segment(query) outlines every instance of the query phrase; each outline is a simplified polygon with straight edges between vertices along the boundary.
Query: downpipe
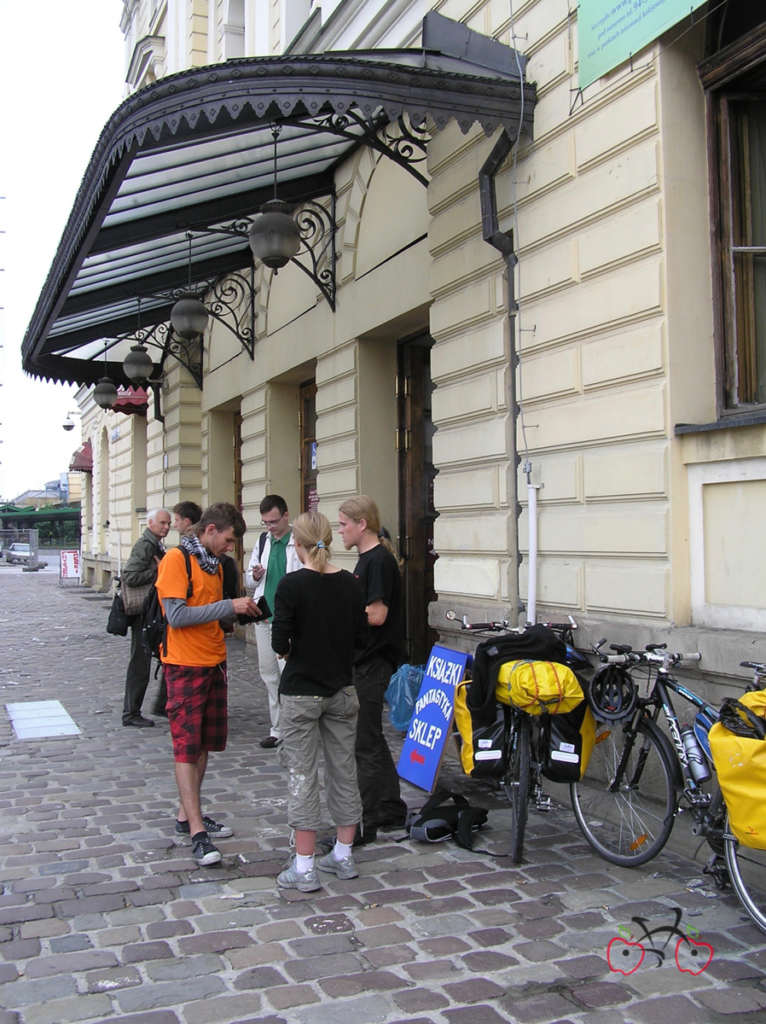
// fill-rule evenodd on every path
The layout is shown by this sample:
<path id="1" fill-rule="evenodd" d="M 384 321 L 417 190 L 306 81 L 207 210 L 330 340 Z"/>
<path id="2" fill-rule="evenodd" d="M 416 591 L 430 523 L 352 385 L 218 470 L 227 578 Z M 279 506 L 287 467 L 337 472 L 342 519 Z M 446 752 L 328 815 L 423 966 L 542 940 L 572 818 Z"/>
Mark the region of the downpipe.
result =
<path id="1" fill-rule="evenodd" d="M 478 178 L 481 208 L 483 238 L 501 253 L 505 261 L 508 299 L 509 349 L 510 372 L 509 377 L 509 407 L 511 411 L 510 456 L 512 471 L 509 475 L 509 503 L 513 512 L 512 549 L 510 553 L 512 564 L 509 583 L 510 612 L 509 620 L 513 626 L 518 625 L 520 613 L 519 571 L 520 560 L 518 523 L 521 510 L 518 499 L 518 470 L 520 459 L 517 448 L 517 427 L 519 412 L 516 395 L 516 372 L 519 361 L 516 345 L 515 326 L 518 304 L 515 299 L 514 282 L 514 271 L 519 259 L 514 250 L 513 233 L 500 230 L 498 218 L 495 179 L 497 173 L 511 151 L 513 142 L 504 128 L 481 169 Z"/>

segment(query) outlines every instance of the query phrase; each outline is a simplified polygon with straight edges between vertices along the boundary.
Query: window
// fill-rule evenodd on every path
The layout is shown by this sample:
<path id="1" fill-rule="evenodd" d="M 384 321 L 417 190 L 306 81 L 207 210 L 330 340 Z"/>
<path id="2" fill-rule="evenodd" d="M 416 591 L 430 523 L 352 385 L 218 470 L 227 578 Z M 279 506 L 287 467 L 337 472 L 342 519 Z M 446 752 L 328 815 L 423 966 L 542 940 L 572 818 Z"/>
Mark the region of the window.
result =
<path id="1" fill-rule="evenodd" d="M 725 404 L 727 408 L 766 403 L 766 100 L 724 95 L 719 100 L 720 153 L 729 177 L 720 197 L 721 215 L 720 259 L 722 276 L 725 380 Z"/>
<path id="2" fill-rule="evenodd" d="M 720 406 L 723 413 L 742 412 L 755 406 L 766 406 L 766 21 L 756 27 L 737 25 L 742 34 L 709 57 L 699 69 L 708 97 L 711 152 L 711 185 L 713 216 L 714 258 Z"/>

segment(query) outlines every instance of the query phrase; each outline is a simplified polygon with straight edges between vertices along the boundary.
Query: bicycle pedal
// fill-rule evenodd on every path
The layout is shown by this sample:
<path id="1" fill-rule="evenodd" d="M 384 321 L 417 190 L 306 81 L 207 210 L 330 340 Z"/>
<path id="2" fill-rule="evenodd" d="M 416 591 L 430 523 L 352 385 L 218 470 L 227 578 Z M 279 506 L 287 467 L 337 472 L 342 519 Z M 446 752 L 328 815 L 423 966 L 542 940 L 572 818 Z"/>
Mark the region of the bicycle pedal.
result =
<path id="1" fill-rule="evenodd" d="M 546 795 L 540 795 L 536 797 L 536 810 L 543 812 L 549 812 L 552 808 L 552 804 L 551 797 Z"/>
<path id="2" fill-rule="evenodd" d="M 703 873 L 712 877 L 715 887 L 720 890 L 730 889 L 731 881 L 727 866 L 722 856 L 714 853 L 703 868 Z"/>

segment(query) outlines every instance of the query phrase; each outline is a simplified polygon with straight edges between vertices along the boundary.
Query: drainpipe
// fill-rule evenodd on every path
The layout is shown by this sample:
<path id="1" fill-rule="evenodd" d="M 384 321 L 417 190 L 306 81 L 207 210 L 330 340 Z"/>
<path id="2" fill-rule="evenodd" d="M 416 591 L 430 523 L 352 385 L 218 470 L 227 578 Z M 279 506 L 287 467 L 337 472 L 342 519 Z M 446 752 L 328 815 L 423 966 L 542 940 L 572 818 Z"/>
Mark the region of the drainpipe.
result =
<path id="1" fill-rule="evenodd" d="M 517 475 L 520 458 L 517 449 L 517 424 L 519 412 L 516 399 L 516 369 L 520 360 L 516 349 L 515 324 L 518 307 L 514 291 L 514 270 L 518 260 L 514 248 L 512 232 L 503 232 L 499 228 L 495 182 L 497 172 L 511 151 L 513 143 L 504 128 L 500 134 L 490 154 L 480 170 L 478 180 L 481 206 L 483 238 L 501 253 L 505 261 L 508 295 L 509 347 L 510 351 L 509 402 L 512 420 L 510 439 L 512 473 L 509 480 L 509 502 L 513 511 L 512 548 L 510 553 L 513 566 L 510 576 L 510 621 L 513 626 L 518 625 L 520 610 L 519 579 L 519 566 L 520 562 L 518 525 L 521 508 L 518 501 Z"/>
<path id="2" fill-rule="evenodd" d="M 538 545 L 538 524 L 537 511 L 538 491 L 541 485 L 532 483 L 531 476 L 532 463 L 528 459 L 523 467 L 527 478 L 528 516 L 528 573 L 527 596 L 527 623 L 536 623 L 536 589 Z"/>

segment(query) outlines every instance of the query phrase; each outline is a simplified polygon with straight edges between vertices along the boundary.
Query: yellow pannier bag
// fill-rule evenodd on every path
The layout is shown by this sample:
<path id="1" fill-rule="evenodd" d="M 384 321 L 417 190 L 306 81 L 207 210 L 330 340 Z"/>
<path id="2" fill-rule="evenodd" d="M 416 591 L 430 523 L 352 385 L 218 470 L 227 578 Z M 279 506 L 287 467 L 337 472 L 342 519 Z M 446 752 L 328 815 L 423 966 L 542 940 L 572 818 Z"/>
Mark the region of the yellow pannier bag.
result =
<path id="1" fill-rule="evenodd" d="M 501 775 L 505 769 L 504 746 L 504 719 L 502 709 L 498 709 L 499 713 L 493 722 L 487 725 L 477 727 L 473 721 L 467 702 L 468 681 L 463 681 L 456 687 L 454 707 L 454 721 L 459 737 L 459 749 L 461 764 L 465 774 L 474 777 L 495 777 Z"/>
<path id="2" fill-rule="evenodd" d="M 766 849 L 766 741 L 737 735 L 718 722 L 711 727 L 709 734 L 711 752 L 721 790 L 727 807 L 731 831 L 742 845 L 759 849 Z M 766 717 L 766 689 L 741 695 L 739 701 L 761 717 Z"/>
<path id="3" fill-rule="evenodd" d="M 531 660 L 505 662 L 499 669 L 495 695 L 498 702 L 512 705 L 532 715 L 565 713 L 575 708 L 585 698 L 582 689 L 575 675 L 569 667 L 555 662 Z"/>

